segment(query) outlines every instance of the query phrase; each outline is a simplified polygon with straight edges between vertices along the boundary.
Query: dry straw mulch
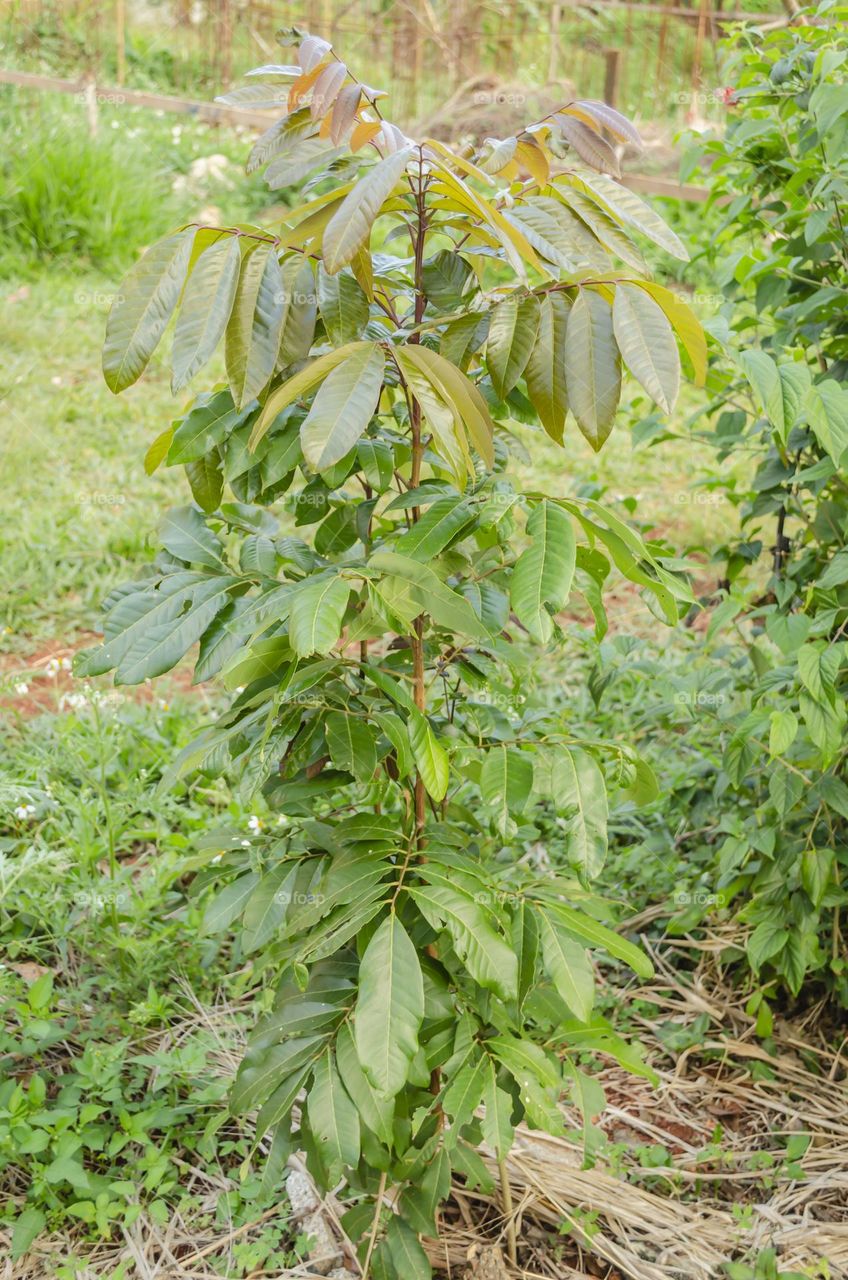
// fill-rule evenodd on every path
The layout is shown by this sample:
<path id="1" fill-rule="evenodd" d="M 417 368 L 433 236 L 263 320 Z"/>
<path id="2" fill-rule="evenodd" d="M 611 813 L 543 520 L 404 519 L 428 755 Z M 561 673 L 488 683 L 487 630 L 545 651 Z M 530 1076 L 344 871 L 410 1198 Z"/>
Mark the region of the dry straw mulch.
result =
<path id="1" fill-rule="evenodd" d="M 642 1042 L 660 1077 L 658 1089 L 609 1062 L 600 1072 L 609 1105 L 598 1123 L 621 1154 L 616 1168 L 602 1161 L 586 1170 L 579 1137 L 554 1138 L 520 1129 L 507 1163 L 512 1211 L 505 1215 L 500 1187 L 491 1196 L 457 1186 L 443 1216 L 440 1238 L 426 1246 L 436 1267 L 451 1280 L 512 1280 L 518 1277 L 602 1277 L 606 1280 L 720 1280 L 726 1260 L 754 1258 L 765 1247 L 777 1249 L 780 1270 L 801 1270 L 814 1276 L 825 1261 L 831 1277 L 848 1276 L 848 1095 L 846 1046 L 824 1036 L 821 1009 L 810 1009 L 803 1020 L 778 1022 L 770 1053 L 760 1043 L 738 997 L 724 987 L 716 960 L 728 940 L 716 933 L 697 945 L 703 954 L 693 982 L 684 986 L 671 966 L 674 950 L 691 953 L 692 941 L 683 939 L 655 954 L 659 977 L 649 985 L 628 990 L 628 1001 L 637 1000 Z M 236 1244 L 259 1232 L 280 1210 L 271 1210 L 231 1232 L 210 1226 L 215 1204 L 231 1184 L 225 1171 L 185 1164 L 185 1184 L 195 1198 L 197 1217 L 176 1216 L 165 1227 L 143 1216 L 118 1241 L 88 1246 L 56 1239 L 40 1243 L 28 1260 L 0 1265 L 0 1280 L 54 1280 L 59 1262 L 84 1257 L 77 1280 L 104 1280 L 124 1261 L 127 1280 L 213 1280 Z M 181 1026 L 168 1032 L 169 1047 L 192 1038 L 202 1018 L 221 1072 L 229 1074 L 240 1056 L 233 1011 L 224 1004 L 215 1009 L 192 1008 Z M 340 1202 L 331 1195 L 321 1208 L 341 1253 L 331 1274 L 353 1278 L 362 1272 L 340 1226 Z M 682 1030 L 705 1014 L 710 1026 L 697 1044 L 676 1054 L 665 1051 L 656 1032 L 664 1024 Z M 643 1168 L 633 1150 L 640 1146 L 666 1147 L 669 1164 Z M 791 1135 L 810 1135 L 806 1151 L 794 1162 L 785 1157 Z M 281 1273 L 293 1278 L 316 1274 L 306 1265 Z M 492 1153 L 481 1151 L 497 1185 L 498 1169 Z M 508 1263 L 511 1236 L 517 1240 L 517 1266 Z M 568 1125 L 578 1130 L 578 1115 L 568 1112 Z"/>

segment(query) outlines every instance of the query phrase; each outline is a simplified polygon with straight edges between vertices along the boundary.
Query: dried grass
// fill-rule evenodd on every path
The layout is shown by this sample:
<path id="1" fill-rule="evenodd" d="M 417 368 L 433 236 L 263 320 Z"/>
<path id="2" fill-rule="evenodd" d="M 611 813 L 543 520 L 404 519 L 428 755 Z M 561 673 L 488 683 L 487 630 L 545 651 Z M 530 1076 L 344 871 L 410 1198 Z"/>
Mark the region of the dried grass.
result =
<path id="1" fill-rule="evenodd" d="M 826 1259 L 833 1277 L 848 1276 L 848 1096 L 844 1050 L 827 1045 L 814 1009 L 807 1017 L 778 1023 L 771 1053 L 758 1042 L 738 996 L 723 986 L 718 958 L 727 938 L 708 937 L 692 984 L 684 986 L 671 966 L 675 951 L 691 954 L 690 940 L 677 940 L 656 956 L 658 980 L 627 993 L 654 1012 L 640 1019 L 645 1050 L 660 1065 L 658 1089 L 609 1062 L 600 1072 L 609 1105 L 598 1123 L 622 1153 L 619 1169 L 602 1165 L 585 1170 L 578 1137 L 555 1138 L 521 1129 L 507 1163 L 520 1265 L 503 1264 L 495 1245 L 507 1252 L 508 1234 L 500 1197 L 458 1187 L 443 1216 L 440 1239 L 427 1245 L 433 1263 L 448 1277 L 555 1277 L 567 1280 L 586 1275 L 625 1280 L 715 1280 L 729 1258 L 752 1257 L 768 1245 L 778 1250 L 781 1269 L 814 1269 Z M 103 1280 L 122 1261 L 133 1262 L 127 1274 L 138 1280 L 209 1280 L 222 1274 L 210 1266 L 211 1255 L 228 1257 L 235 1242 L 260 1231 L 276 1209 L 239 1228 L 214 1228 L 214 1210 L 229 1182 L 223 1170 L 185 1165 L 185 1185 L 196 1199 L 190 1219 L 177 1214 L 163 1227 L 144 1215 L 118 1241 L 86 1246 L 55 1238 L 39 1244 L 31 1257 L 0 1269 L 1 1280 L 53 1280 L 59 1261 L 85 1256 L 80 1280 Z M 225 1004 L 203 1009 L 186 991 L 185 1021 L 168 1032 L 168 1048 L 197 1034 L 199 1024 L 212 1045 L 216 1069 L 229 1075 L 239 1058 L 236 1010 Z M 656 1028 L 667 1022 L 683 1028 L 705 1013 L 711 1022 L 702 1042 L 673 1056 L 661 1049 Z M 632 1149 L 645 1143 L 665 1146 L 670 1162 L 661 1168 L 642 1168 Z M 785 1143 L 792 1134 L 808 1134 L 811 1142 L 794 1167 L 786 1163 Z M 330 1196 L 324 1201 L 328 1221 L 340 1239 L 339 1204 Z M 497 1182 L 497 1161 L 484 1147 L 481 1153 Z M 277 1274 L 295 1277 L 313 1274 L 306 1265 Z M 578 1115 L 568 1112 L 568 1125 L 578 1130 Z M 346 1250 L 351 1275 L 356 1274 L 353 1254 Z"/>

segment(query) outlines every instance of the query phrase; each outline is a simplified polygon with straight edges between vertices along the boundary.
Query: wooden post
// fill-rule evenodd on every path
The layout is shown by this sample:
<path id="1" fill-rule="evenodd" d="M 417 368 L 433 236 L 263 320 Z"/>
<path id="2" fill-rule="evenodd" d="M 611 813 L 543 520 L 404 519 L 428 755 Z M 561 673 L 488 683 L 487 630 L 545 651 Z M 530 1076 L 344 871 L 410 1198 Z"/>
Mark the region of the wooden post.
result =
<path id="1" fill-rule="evenodd" d="M 126 78 L 126 15 L 125 0 L 116 0 L 115 18 L 116 22 L 116 53 L 117 57 L 116 72 L 116 81 L 119 86 L 123 86 Z"/>
<path id="2" fill-rule="evenodd" d="M 617 106 L 621 58 L 621 50 L 610 48 L 604 49 L 605 68 L 604 91 L 604 101 L 611 106 Z"/>
<path id="3" fill-rule="evenodd" d="M 557 78 L 557 72 L 560 51 L 559 44 L 559 29 L 561 17 L 561 7 L 560 3 L 553 3 L 551 9 L 549 47 L 549 58 L 547 79 L 550 84 Z"/>

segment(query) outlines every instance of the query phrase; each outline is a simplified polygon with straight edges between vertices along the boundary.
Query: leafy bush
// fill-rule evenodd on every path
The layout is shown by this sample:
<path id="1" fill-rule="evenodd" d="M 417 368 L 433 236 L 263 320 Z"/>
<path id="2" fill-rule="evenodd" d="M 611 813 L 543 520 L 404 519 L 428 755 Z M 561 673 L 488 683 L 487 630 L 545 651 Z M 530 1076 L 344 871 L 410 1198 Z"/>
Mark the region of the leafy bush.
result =
<path id="1" fill-rule="evenodd" d="M 744 629 L 748 660 L 734 674 L 746 703 L 732 724 L 715 792 L 716 808 L 733 803 L 714 865 L 715 889 L 738 906 L 738 917 L 749 929 L 745 964 L 767 992 L 782 983 L 797 996 L 807 975 L 822 979 L 843 1003 L 848 1002 L 848 977 L 840 917 L 848 898 L 843 880 L 848 862 L 848 786 L 844 774 L 848 745 L 844 635 L 848 612 L 848 503 L 844 476 L 848 454 L 848 280 L 843 219 L 848 178 L 848 89 L 844 73 L 848 42 L 834 6 L 823 4 L 815 24 L 768 32 L 740 31 L 728 62 L 735 114 L 724 138 L 706 143 L 714 204 L 724 203 L 725 219 L 713 241 L 714 264 L 729 301 L 711 328 L 724 349 L 710 370 L 715 422 L 710 436 L 721 464 L 742 455 L 754 460 L 752 484 L 726 488 L 727 499 L 740 507 L 743 538 L 726 546 L 726 597 L 711 621 L 715 631 L 732 621 Z"/>

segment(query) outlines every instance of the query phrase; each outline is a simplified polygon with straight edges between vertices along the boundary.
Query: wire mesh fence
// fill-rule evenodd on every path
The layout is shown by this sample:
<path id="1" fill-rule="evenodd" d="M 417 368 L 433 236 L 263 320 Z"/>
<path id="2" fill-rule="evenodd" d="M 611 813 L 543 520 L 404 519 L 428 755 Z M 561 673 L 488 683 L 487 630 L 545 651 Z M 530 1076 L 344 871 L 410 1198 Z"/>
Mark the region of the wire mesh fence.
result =
<path id="1" fill-rule="evenodd" d="M 604 98 L 639 118 L 676 121 L 714 114 L 720 86 L 719 40 L 728 23 L 743 14 L 722 9 L 723 0 L 597 0 L 585 5 L 537 0 L 304 0 L 294 3 L 266 0 L 2 0 L 0 7 L 0 60 L 7 67 L 94 76 L 98 81 L 202 97 L 218 91 L 259 61 L 279 60 L 275 31 L 294 24 L 326 36 L 377 85 L 391 82 L 394 118 L 403 124 L 426 119 L 448 99 L 460 112 L 482 94 L 496 126 L 499 105 L 506 109 L 517 86 L 579 85 L 582 96 Z M 780 0 L 744 0 L 755 17 L 758 7 L 766 20 L 780 18 Z"/>

